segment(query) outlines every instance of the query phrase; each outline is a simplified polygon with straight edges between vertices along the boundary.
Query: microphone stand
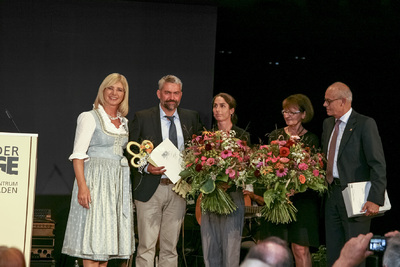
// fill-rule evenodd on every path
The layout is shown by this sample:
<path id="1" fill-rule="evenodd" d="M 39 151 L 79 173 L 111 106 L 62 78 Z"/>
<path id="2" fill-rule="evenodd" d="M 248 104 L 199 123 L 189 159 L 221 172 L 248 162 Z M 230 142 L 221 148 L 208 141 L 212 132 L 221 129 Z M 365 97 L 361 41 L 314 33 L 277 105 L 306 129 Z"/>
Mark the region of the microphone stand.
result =
<path id="1" fill-rule="evenodd" d="M 5 112 L 10 120 L 11 120 L 18 132 L 21 133 L 13 118 L 11 114 L 8 110 L 6 107 Z"/>

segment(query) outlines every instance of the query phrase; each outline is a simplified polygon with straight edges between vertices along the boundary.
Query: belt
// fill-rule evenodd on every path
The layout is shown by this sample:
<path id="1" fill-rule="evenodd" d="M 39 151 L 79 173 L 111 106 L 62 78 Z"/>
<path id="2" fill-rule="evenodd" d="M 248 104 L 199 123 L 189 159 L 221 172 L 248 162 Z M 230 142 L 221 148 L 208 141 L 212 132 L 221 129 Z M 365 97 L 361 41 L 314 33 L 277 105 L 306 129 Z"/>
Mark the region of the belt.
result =
<path id="1" fill-rule="evenodd" d="M 160 180 L 160 184 L 163 185 L 169 185 L 174 183 L 170 180 L 171 179 L 166 178 L 161 178 Z"/>
<path id="2" fill-rule="evenodd" d="M 340 180 L 339 178 L 334 178 L 331 184 L 333 187 L 333 185 L 340 186 L 341 185 Z"/>

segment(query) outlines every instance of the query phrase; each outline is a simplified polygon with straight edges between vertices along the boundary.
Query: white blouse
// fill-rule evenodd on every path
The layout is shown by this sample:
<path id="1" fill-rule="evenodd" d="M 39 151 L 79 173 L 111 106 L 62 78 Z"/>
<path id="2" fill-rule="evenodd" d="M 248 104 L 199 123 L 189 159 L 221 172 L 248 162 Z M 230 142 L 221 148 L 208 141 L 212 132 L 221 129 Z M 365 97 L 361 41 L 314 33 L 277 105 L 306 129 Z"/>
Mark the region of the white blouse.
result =
<path id="1" fill-rule="evenodd" d="M 83 159 L 88 162 L 90 156 L 87 155 L 87 151 L 89 147 L 90 142 L 96 127 L 96 124 L 94 116 L 91 112 L 83 112 L 78 116 L 75 137 L 73 152 L 70 156 L 68 160 L 79 159 Z M 119 134 L 126 134 L 127 132 L 124 126 L 128 124 L 128 120 L 124 117 L 121 117 L 121 124 L 118 128 L 112 123 L 104 109 L 100 104 L 98 110 L 104 123 L 106 130 L 112 133 Z"/>

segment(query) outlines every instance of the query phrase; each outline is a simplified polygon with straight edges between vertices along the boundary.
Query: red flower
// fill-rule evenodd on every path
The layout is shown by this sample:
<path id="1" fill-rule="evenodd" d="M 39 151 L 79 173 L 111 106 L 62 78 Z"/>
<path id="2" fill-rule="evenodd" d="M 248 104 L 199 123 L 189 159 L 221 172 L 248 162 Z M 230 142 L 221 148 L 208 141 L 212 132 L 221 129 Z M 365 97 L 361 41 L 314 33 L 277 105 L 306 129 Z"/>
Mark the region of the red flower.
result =
<path id="1" fill-rule="evenodd" d="M 201 171 L 203 166 L 201 165 L 203 164 L 197 164 L 195 168 L 196 171 L 199 172 Z"/>
<path id="2" fill-rule="evenodd" d="M 285 147 L 290 147 L 294 145 L 296 143 L 291 139 L 289 139 L 286 143 Z"/>
<path id="3" fill-rule="evenodd" d="M 280 156 L 285 157 L 287 157 L 290 153 L 290 151 L 288 147 L 281 147 L 280 150 Z"/>
<path id="4" fill-rule="evenodd" d="M 255 177 L 260 177 L 261 175 L 260 171 L 259 170 L 255 170 L 254 173 Z"/>
<path id="5" fill-rule="evenodd" d="M 208 151 L 212 149 L 212 145 L 210 144 L 206 144 L 205 146 L 205 150 Z"/>

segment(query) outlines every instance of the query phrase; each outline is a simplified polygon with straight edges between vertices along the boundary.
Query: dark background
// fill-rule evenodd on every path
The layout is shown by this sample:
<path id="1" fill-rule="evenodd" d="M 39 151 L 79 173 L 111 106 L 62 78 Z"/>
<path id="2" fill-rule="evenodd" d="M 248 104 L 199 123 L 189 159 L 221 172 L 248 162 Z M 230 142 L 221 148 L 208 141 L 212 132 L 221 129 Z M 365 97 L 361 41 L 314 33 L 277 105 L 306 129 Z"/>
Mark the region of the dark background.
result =
<path id="1" fill-rule="evenodd" d="M 129 119 L 135 111 L 155 105 L 157 101 L 155 94 L 158 79 L 166 74 L 175 74 L 183 80 L 183 107 L 199 110 L 207 126 L 211 123 L 211 99 L 218 91 L 233 94 L 238 103 L 239 126 L 247 129 L 252 135 L 253 143 L 266 142 L 266 134 L 285 125 L 280 113 L 282 100 L 291 94 L 302 93 L 309 96 L 314 106 L 316 116 L 305 128 L 320 136 L 326 112 L 322 105 L 326 88 L 335 81 L 341 81 L 349 85 L 353 92 L 353 108 L 358 112 L 375 118 L 379 127 L 387 162 L 388 191 L 393 208 L 382 217 L 373 220 L 372 231 L 378 235 L 400 227 L 395 215 L 399 212 L 398 180 L 396 170 L 398 155 L 397 131 L 399 131 L 398 89 L 400 78 L 400 1 L 390 0 L 239 0 L 89 1 L 46 1 L 0 0 L 0 131 L 16 131 L 3 109 L 8 108 L 22 132 L 39 133 L 37 192 L 37 206 L 41 207 L 62 205 L 68 213 L 68 201 L 61 201 L 70 195 L 74 178 L 71 164 L 67 159 L 72 150 L 76 119 L 80 112 L 91 109 L 99 85 L 106 75 L 112 72 L 124 73 L 131 87 Z M 58 202 L 51 205 L 42 200 L 54 195 Z"/>
<path id="2" fill-rule="evenodd" d="M 0 131 L 17 131 L 3 110 L 8 109 L 21 132 L 39 133 L 38 152 L 38 168 L 36 194 L 41 195 L 67 195 L 71 194 L 74 177 L 72 165 L 67 159 L 72 152 L 77 117 L 81 112 L 91 110 L 101 82 L 109 74 L 115 72 L 122 73 L 127 78 L 130 89 L 129 99 L 130 111 L 127 118 L 132 119 L 135 111 L 156 105 L 159 101 L 156 95 L 159 79 L 168 74 L 173 74 L 181 78 L 183 83 L 183 95 L 181 106 L 198 110 L 204 122 L 210 124 L 211 118 L 209 104 L 212 98 L 213 82 L 217 8 L 212 6 L 198 6 L 162 3 L 119 1 L 78 1 L 48 0 L 32 1 L 16 0 L 1 1 L 0 38 Z"/>
<path id="3" fill-rule="evenodd" d="M 387 165 L 388 192 L 392 203 L 392 210 L 382 217 L 373 220 L 371 229 L 374 234 L 383 234 L 390 230 L 400 228 L 398 221 L 394 219 L 399 210 L 399 196 L 396 191 L 400 184 L 396 177 L 397 153 L 399 148 L 396 135 L 399 120 L 397 115 L 400 75 L 400 1 L 379 1 L 375 0 L 343 1 L 235 1 L 235 3 L 223 1 L 224 5 L 218 9 L 218 14 L 214 93 L 221 91 L 231 92 L 238 101 L 239 126 L 244 127 L 248 126 L 255 143 L 260 139 L 266 143 L 266 134 L 277 128 L 284 127 L 285 123 L 280 113 L 282 100 L 291 94 L 300 93 L 308 95 L 314 105 L 315 113 L 314 119 L 304 126 L 321 137 L 323 119 L 327 117 L 323 103 L 325 89 L 335 81 L 341 81 L 349 85 L 353 93 L 353 107 L 357 112 L 373 117 L 377 122 L 384 148 Z"/>

